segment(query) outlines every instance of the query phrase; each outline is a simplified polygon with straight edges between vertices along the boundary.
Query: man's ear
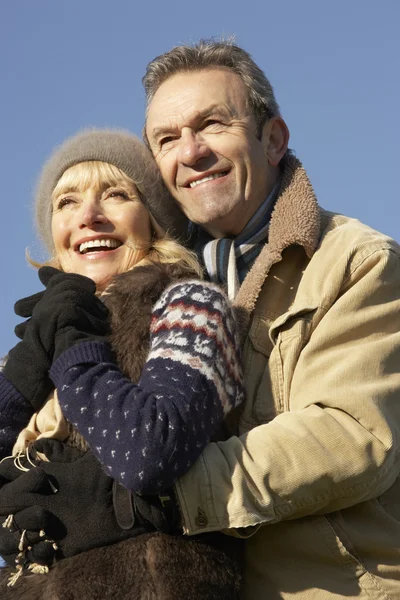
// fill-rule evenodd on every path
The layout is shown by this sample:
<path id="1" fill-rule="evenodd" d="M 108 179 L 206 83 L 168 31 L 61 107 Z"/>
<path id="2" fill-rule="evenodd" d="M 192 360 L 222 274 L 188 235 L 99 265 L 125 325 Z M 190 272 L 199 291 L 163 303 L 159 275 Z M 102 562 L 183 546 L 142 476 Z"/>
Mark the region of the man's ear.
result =
<path id="1" fill-rule="evenodd" d="M 264 124 L 261 139 L 268 162 L 272 166 L 277 166 L 287 150 L 289 141 L 289 130 L 284 120 L 280 117 L 273 117 Z"/>

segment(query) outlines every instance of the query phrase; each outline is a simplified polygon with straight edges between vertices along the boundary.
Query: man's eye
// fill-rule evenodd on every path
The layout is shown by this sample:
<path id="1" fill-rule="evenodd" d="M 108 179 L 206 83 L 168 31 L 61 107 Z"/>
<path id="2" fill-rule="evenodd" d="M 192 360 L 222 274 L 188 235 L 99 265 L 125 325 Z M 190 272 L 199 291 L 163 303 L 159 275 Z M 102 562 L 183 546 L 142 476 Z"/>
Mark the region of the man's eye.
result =
<path id="1" fill-rule="evenodd" d="M 221 122 L 215 119 L 209 119 L 206 121 L 205 122 L 203 127 L 205 128 L 210 127 L 217 126 L 221 125 Z"/>
<path id="2" fill-rule="evenodd" d="M 162 148 L 174 141 L 175 139 L 177 139 L 172 136 L 165 136 L 159 140 L 159 144 L 160 148 Z"/>

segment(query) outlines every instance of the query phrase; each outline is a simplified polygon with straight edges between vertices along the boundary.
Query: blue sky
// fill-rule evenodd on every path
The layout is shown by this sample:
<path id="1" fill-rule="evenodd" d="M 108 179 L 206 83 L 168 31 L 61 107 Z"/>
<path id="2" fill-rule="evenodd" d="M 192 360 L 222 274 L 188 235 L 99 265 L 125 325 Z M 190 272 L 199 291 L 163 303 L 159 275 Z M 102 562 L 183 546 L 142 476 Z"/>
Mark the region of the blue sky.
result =
<path id="1" fill-rule="evenodd" d="M 1 92 L 0 128 L 1 134 L 0 159 L 3 216 L 1 237 L 0 356 L 17 342 L 12 331 L 17 320 L 13 312 L 14 300 L 39 290 L 36 272 L 25 261 L 25 248 L 36 258 L 44 258 L 45 254 L 35 236 L 31 207 L 36 178 L 43 162 L 56 144 L 85 126 L 114 126 L 126 128 L 140 134 L 143 122 L 144 102 L 141 81 L 147 63 L 157 55 L 180 43 L 194 41 L 202 37 L 235 35 L 238 44 L 250 52 L 272 81 L 283 113 L 291 132 L 291 146 L 308 169 L 321 204 L 326 208 L 356 217 L 399 240 L 399 206 L 397 189 L 399 118 L 400 3 L 396 0 L 338 0 L 331 2 L 320 0 L 288 0 L 284 2 L 264 0 L 203 0 L 197 3 L 178 1 L 137 2 L 125 0 L 7 0 L 0 4 L 0 70 Z"/>

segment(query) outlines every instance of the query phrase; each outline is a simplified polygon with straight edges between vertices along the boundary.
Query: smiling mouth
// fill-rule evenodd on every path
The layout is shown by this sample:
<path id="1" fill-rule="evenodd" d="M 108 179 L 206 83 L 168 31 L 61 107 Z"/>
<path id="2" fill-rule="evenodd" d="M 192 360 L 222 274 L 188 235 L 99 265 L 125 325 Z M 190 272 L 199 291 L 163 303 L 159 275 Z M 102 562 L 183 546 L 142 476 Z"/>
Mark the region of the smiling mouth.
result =
<path id="1" fill-rule="evenodd" d="M 115 239 L 101 239 L 96 240 L 92 240 L 85 242 L 81 243 L 78 248 L 80 254 L 85 254 L 93 252 L 106 251 L 112 250 L 117 248 L 123 244 L 120 241 Z"/>
<path id="2" fill-rule="evenodd" d="M 211 180 L 220 178 L 225 176 L 229 173 L 228 172 L 227 170 L 226 172 L 216 173 L 206 176 L 204 178 L 193 181 L 189 183 L 189 187 L 192 188 L 196 187 L 196 186 Z"/>

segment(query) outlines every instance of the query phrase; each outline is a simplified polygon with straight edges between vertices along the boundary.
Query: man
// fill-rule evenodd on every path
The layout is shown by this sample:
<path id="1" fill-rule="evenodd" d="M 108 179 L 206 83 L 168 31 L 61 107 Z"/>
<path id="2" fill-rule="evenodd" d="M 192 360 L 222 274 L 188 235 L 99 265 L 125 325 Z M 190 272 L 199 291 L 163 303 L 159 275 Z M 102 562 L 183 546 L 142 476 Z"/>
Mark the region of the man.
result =
<path id="1" fill-rule="evenodd" d="M 287 150 L 289 135 L 268 80 L 246 52 L 229 42 L 204 42 L 176 48 L 150 62 L 144 79 L 147 101 L 145 136 L 167 186 L 189 219 L 200 226 L 193 232 L 210 278 L 225 284 L 238 309 L 244 336 L 243 354 L 248 398 L 238 423 L 238 437 L 209 445 L 197 463 L 176 485 L 185 531 L 190 534 L 222 529 L 246 537 L 245 599 L 281 599 L 400 598 L 400 482 L 399 477 L 400 421 L 400 247 L 392 240 L 352 219 L 326 212 L 318 206 L 311 184 L 300 162 Z"/>

